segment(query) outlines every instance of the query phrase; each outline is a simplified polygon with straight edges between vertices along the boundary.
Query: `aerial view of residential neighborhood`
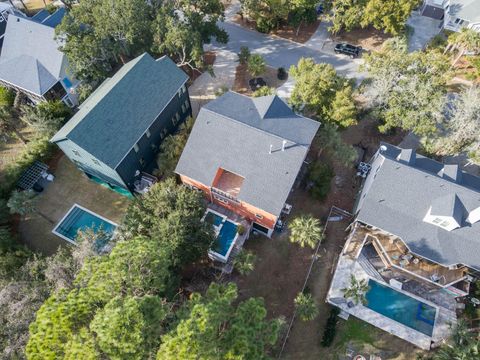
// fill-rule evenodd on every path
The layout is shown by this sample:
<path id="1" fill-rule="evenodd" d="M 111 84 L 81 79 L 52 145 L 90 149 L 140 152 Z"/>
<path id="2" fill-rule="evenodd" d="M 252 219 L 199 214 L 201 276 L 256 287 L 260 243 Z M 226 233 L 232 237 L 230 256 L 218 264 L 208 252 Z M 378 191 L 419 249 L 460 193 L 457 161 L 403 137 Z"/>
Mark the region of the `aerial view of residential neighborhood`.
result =
<path id="1" fill-rule="evenodd" d="M 480 360 L 480 0 L 0 0 L 0 359 L 15 360 Z"/>

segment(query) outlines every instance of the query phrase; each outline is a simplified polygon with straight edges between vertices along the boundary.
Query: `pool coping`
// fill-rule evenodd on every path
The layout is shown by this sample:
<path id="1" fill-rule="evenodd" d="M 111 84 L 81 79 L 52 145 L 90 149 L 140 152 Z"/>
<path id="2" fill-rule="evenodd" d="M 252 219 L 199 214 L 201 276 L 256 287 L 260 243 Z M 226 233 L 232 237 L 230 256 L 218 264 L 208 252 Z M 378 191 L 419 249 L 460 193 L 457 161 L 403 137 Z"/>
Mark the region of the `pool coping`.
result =
<path id="1" fill-rule="evenodd" d="M 63 235 L 56 231 L 57 229 L 60 225 L 67 217 L 73 210 L 76 206 L 77 207 L 86 212 L 96 217 L 100 218 L 100 219 L 113 225 L 117 228 L 118 228 L 118 224 L 82 206 L 76 203 L 75 202 L 60 220 L 59 220 L 55 226 L 52 231 L 52 233 L 69 242 L 75 245 L 78 245 L 75 241 Z"/>
<path id="2" fill-rule="evenodd" d="M 231 252 L 233 249 L 239 236 L 238 232 L 237 232 L 227 252 L 224 256 L 211 249 L 212 248 L 208 249 L 208 254 L 214 259 L 225 263 L 227 262 Z M 209 211 L 223 218 L 221 226 L 216 226 L 212 224 L 215 230 L 216 239 L 219 235 L 220 231 L 223 226 L 224 222 L 228 220 L 230 222 L 234 224 L 238 227 L 240 224 L 230 219 L 226 216 L 212 209 L 207 208 L 204 215 L 201 220 L 203 222 Z"/>

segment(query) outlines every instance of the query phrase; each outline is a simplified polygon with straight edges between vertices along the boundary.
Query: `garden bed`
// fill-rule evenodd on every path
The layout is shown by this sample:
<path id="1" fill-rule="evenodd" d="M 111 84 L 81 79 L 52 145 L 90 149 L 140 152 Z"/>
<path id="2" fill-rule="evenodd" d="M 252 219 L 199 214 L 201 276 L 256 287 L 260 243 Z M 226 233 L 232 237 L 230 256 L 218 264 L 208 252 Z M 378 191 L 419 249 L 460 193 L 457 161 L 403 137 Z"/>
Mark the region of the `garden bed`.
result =
<path id="1" fill-rule="evenodd" d="M 249 85 L 249 81 L 252 77 L 248 72 L 247 65 L 243 64 L 239 64 L 236 69 L 234 85 L 232 90 L 242 94 L 249 95 L 254 94 Z M 279 80 L 277 76 L 278 69 L 271 67 L 267 66 L 265 73 L 260 76 L 266 83 L 268 87 L 277 88 L 284 84 L 287 79 L 283 80 Z"/>

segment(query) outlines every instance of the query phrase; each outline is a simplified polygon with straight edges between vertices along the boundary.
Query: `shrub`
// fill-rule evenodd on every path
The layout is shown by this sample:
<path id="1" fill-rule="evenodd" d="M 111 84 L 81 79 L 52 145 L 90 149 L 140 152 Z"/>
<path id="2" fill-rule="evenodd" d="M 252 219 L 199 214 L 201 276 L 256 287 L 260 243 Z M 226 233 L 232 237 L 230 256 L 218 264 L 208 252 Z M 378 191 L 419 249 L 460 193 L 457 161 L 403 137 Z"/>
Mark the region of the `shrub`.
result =
<path id="1" fill-rule="evenodd" d="M 242 249 L 240 253 L 237 256 L 234 261 L 234 266 L 241 275 L 246 275 L 249 273 L 254 270 L 254 266 L 256 259 L 256 255 L 249 251 Z"/>
<path id="2" fill-rule="evenodd" d="M 269 87 L 267 86 L 263 86 L 259 88 L 251 95 L 254 97 L 259 97 L 273 95 L 275 94 L 275 88 Z"/>
<path id="3" fill-rule="evenodd" d="M 251 54 L 249 49 L 247 46 L 243 46 L 240 48 L 240 52 L 238 54 L 238 60 L 240 64 L 245 64 L 247 63 L 249 59 Z"/>
<path id="4" fill-rule="evenodd" d="M 313 197 L 319 200 L 323 200 L 328 194 L 330 190 L 330 186 L 331 180 L 334 175 L 333 169 L 328 165 L 323 163 L 315 162 L 310 167 L 307 178 L 309 190 Z"/>
<path id="5" fill-rule="evenodd" d="M 298 315 L 302 321 L 310 321 L 314 319 L 318 314 L 318 309 L 312 296 L 310 293 L 299 293 L 294 300 L 295 309 Z"/>
<path id="6" fill-rule="evenodd" d="M 229 89 L 226 85 L 222 85 L 214 91 L 214 93 L 215 97 L 219 97 L 223 95 L 224 94 L 229 91 Z"/>
<path id="7" fill-rule="evenodd" d="M 261 17 L 257 19 L 256 24 L 256 30 L 262 33 L 268 33 L 275 28 L 275 24 L 271 19 L 267 19 Z"/>
<path id="8" fill-rule="evenodd" d="M 279 67 L 277 71 L 277 77 L 279 80 L 283 80 L 287 79 L 288 75 L 288 74 L 285 69 L 286 68 L 280 67 Z"/>
<path id="9" fill-rule="evenodd" d="M 333 307 L 330 312 L 329 318 L 327 320 L 322 339 L 321 344 L 324 347 L 328 347 L 332 344 L 335 337 L 336 331 L 336 325 L 338 321 L 338 315 L 340 312 L 339 308 Z"/>
<path id="10" fill-rule="evenodd" d="M 239 226 L 238 224 L 237 231 L 239 235 L 243 235 L 245 232 L 245 228 L 241 223 Z"/>
<path id="11" fill-rule="evenodd" d="M 13 105 L 15 97 L 15 93 L 9 89 L 4 87 L 0 86 L 0 106 L 3 106 L 10 107 Z"/>

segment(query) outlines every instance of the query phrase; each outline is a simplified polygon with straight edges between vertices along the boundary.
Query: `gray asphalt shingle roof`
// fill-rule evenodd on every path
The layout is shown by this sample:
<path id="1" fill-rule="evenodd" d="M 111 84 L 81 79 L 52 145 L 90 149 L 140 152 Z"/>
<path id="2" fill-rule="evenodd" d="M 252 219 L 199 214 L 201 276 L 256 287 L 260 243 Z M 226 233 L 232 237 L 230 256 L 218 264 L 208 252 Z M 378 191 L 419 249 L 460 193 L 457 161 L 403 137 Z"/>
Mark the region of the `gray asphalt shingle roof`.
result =
<path id="1" fill-rule="evenodd" d="M 372 169 L 366 182 L 359 202 L 357 220 L 374 226 L 400 237 L 412 252 L 444 265 L 463 264 L 480 270 L 480 221 L 472 224 L 465 222 L 469 212 L 480 207 L 480 178 L 464 173 L 455 181 L 450 177 L 452 165 L 444 175 L 444 166 L 440 163 L 417 154 L 410 164 L 396 160 L 402 150 L 394 146 L 385 144 L 386 148 L 373 163 Z M 460 221 L 461 227 L 450 231 L 423 221 L 430 207 L 435 215 L 451 216 Z"/>
<path id="2" fill-rule="evenodd" d="M 4 40 L 0 56 L 0 79 L 41 96 L 63 76 L 66 61 L 63 53 L 58 50 L 59 45 L 54 38 L 55 29 L 49 26 L 38 23 L 30 19 L 13 15 L 9 15 Z"/>
<path id="3" fill-rule="evenodd" d="M 149 54 L 145 53 L 125 64 L 112 78 L 107 79 L 81 106 L 79 110 L 58 132 L 50 141 L 54 142 L 69 139 L 88 152 L 112 168 L 116 168 L 124 157 L 138 141 L 189 77 L 168 57 L 163 57 L 157 60 L 153 59 Z"/>
<path id="4" fill-rule="evenodd" d="M 218 169 L 222 168 L 245 178 L 239 193 L 238 199 L 277 216 L 279 215 L 285 203 L 313 139 L 319 127 L 319 122 L 296 115 L 282 100 L 275 96 L 251 98 L 233 92 L 229 92 L 207 104 L 201 109 L 184 150 L 176 168 L 177 173 L 189 177 L 206 185 L 211 186 Z M 287 140 L 285 151 L 281 151 L 283 140 Z M 272 144 L 272 154 L 268 153 Z"/>

